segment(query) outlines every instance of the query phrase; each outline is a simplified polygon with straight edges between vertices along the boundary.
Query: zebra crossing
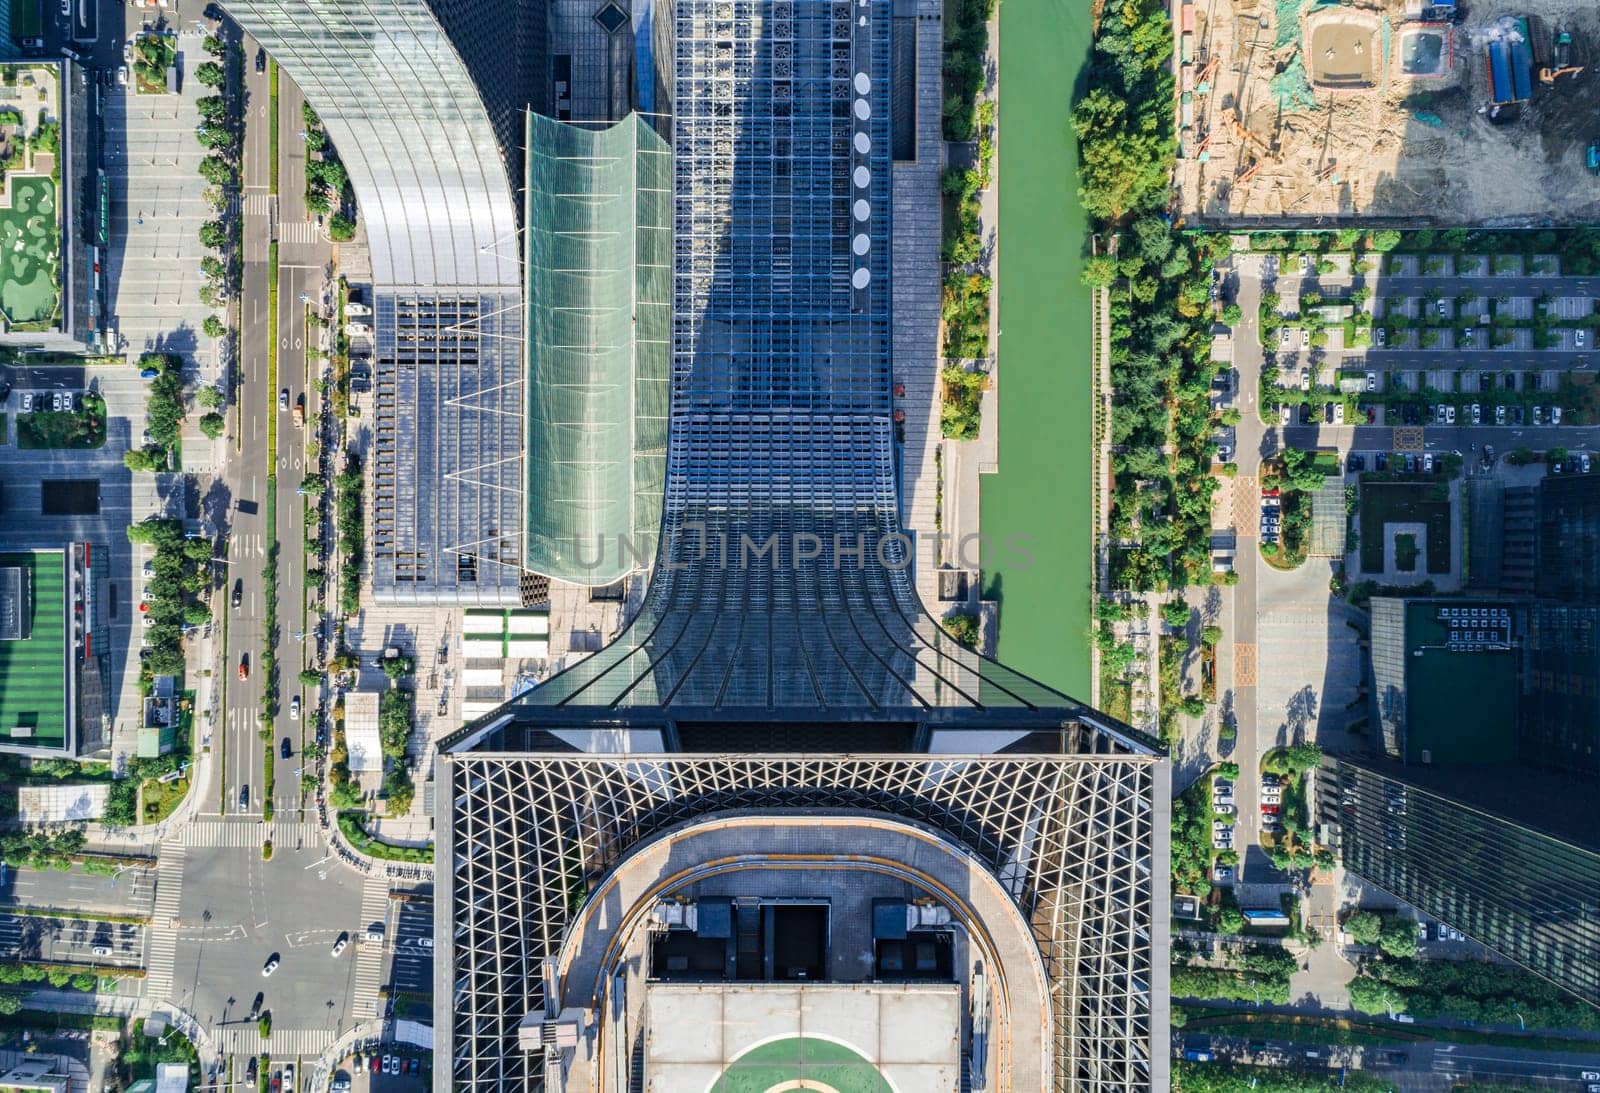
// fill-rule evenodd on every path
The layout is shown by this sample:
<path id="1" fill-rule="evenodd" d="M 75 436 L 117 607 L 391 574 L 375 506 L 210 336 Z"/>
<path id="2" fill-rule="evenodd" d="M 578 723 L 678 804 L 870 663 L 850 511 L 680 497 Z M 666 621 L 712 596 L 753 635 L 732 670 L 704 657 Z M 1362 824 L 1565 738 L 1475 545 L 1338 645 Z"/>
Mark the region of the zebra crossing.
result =
<path id="1" fill-rule="evenodd" d="M 271 209 L 271 194 L 264 192 L 247 192 L 243 198 L 243 211 L 245 215 L 269 216 Z"/>
<path id="2" fill-rule="evenodd" d="M 307 221 L 290 221 L 280 223 L 278 236 L 280 243 L 299 244 L 313 244 L 319 241 L 321 235 L 319 227 L 313 222 Z"/>
<path id="3" fill-rule="evenodd" d="M 172 993 L 178 922 L 181 908 L 182 883 L 186 852 L 185 847 L 178 842 L 162 842 L 158 855 L 155 895 L 146 964 L 145 997 L 153 999 L 168 999 Z"/>
<path id="4" fill-rule="evenodd" d="M 263 1039 L 255 1024 L 244 1026 L 213 1029 L 211 1034 L 220 1052 L 227 1055 L 254 1055 L 271 1054 L 276 1057 L 305 1056 L 318 1056 L 334 1043 L 335 1033 L 326 1029 L 281 1029 L 273 1026 L 269 1038 Z"/>
<path id="5" fill-rule="evenodd" d="M 362 1020 L 381 1014 L 381 1001 L 379 995 L 385 946 L 384 941 L 370 942 L 358 936 L 358 941 L 352 1003 L 352 1013 L 355 1019 Z M 363 891 L 361 926 L 363 933 L 371 929 L 373 924 L 382 923 L 384 928 L 383 937 L 387 938 L 387 923 L 390 904 L 388 880 L 381 872 L 366 876 Z"/>
<path id="6" fill-rule="evenodd" d="M 275 847 L 320 846 L 322 838 L 321 831 L 315 823 L 295 822 L 264 824 L 254 822 L 197 821 L 182 825 L 179 836 L 183 846 L 202 848 L 253 848 L 259 851 L 264 841 L 271 839 Z"/>

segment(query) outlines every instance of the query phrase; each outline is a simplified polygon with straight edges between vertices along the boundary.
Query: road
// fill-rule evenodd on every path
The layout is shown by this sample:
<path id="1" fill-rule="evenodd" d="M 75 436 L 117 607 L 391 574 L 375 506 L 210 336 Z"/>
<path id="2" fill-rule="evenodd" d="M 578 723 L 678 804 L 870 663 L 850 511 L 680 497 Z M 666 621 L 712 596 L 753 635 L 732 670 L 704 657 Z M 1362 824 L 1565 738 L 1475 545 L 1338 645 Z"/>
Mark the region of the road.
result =
<path id="1" fill-rule="evenodd" d="M 0 890 L 0 909 L 10 906 L 122 914 L 150 914 L 153 906 L 155 881 L 154 871 L 143 866 L 133 866 L 111 877 L 85 873 L 79 866 L 65 872 L 25 868 L 5 871 L 6 879 Z"/>
<path id="2" fill-rule="evenodd" d="M 296 86 L 280 74 L 280 133 L 279 240 L 278 393 L 274 398 L 278 435 L 279 653 L 282 698 L 273 741 L 279 752 L 274 808 L 285 819 L 298 818 L 303 806 L 296 768 L 313 731 L 309 697 L 298 681 L 299 672 L 316 657 L 316 620 L 305 582 L 306 514 L 313 500 L 298 493 L 305 476 L 314 467 L 306 459 L 306 442 L 320 416 L 320 405 L 308 375 L 308 349 L 315 350 L 316 335 L 309 329 L 308 308 L 323 312 L 331 253 L 319 229 L 309 221 L 304 197 L 306 152 L 303 137 L 303 97 Z M 296 428 L 292 408 L 301 406 L 306 424 Z M 301 716 L 294 717 L 293 697 L 301 698 Z M 292 759 L 285 760 L 282 748 L 287 743 Z M 281 404 L 284 391 L 289 399 L 287 409 Z"/>
<path id="3" fill-rule="evenodd" d="M 1197 1028 L 1178 1037 L 1184 1047 L 1208 1050 L 1220 1061 L 1300 1069 L 1324 1067 L 1336 1073 L 1342 1066 L 1387 1076 L 1400 1091 L 1436 1091 L 1460 1082 L 1533 1084 L 1553 1088 L 1582 1091 L 1587 1081 L 1582 1075 L 1600 1070 L 1600 1053 L 1592 1054 L 1409 1040 L 1397 1036 L 1394 1043 L 1385 1045 L 1345 1046 L 1304 1043 L 1275 1039 L 1249 1039 L 1238 1036 L 1212 1036 Z"/>
<path id="4" fill-rule="evenodd" d="M 255 53 L 255 43 L 245 37 L 243 199 L 243 265 L 240 297 L 238 369 L 231 431 L 235 439 L 223 473 L 229 487 L 227 608 L 230 614 L 223 668 L 227 681 L 227 705 L 222 733 L 225 764 L 212 764 L 213 780 L 203 803 L 206 811 L 260 816 L 264 778 L 263 744 L 258 737 L 264 681 L 259 668 L 266 640 L 264 568 L 273 535 L 267 525 L 267 418 L 274 396 L 269 392 L 266 334 L 268 320 L 267 261 L 270 124 L 267 114 L 270 92 L 267 74 L 257 73 L 249 60 Z M 231 43 L 242 39 L 230 24 L 226 30 Z M 247 679 L 239 679 L 240 664 L 248 665 Z M 230 606 L 237 594 L 239 607 Z"/>

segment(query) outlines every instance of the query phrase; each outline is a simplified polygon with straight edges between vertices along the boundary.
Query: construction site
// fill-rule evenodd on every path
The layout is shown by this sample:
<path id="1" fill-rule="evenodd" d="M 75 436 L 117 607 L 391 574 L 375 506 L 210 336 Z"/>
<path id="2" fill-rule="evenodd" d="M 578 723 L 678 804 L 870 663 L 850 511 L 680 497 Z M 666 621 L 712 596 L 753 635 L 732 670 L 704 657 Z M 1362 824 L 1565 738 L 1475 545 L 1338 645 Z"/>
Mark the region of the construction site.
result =
<path id="1" fill-rule="evenodd" d="M 1374 0 L 1360 5 L 1306 0 L 1197 0 L 1174 8 L 1178 66 L 1178 153 L 1174 212 L 1190 226 L 1314 226 L 1365 220 L 1394 225 L 1530 226 L 1600 221 L 1600 7 L 1591 0 L 1505 0 L 1511 7 L 1459 6 L 1456 0 Z"/>

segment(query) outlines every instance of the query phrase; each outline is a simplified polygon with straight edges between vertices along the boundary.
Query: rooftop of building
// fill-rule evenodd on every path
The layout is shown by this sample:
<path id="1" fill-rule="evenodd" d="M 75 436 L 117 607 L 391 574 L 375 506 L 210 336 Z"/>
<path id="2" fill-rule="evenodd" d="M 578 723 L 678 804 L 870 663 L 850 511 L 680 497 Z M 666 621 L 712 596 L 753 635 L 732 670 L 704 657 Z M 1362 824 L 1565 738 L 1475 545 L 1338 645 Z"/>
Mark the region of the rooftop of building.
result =
<path id="1" fill-rule="evenodd" d="M 1512 605 L 1504 601 L 1453 599 L 1406 599 L 1405 604 L 1405 758 L 1412 763 L 1496 763 L 1513 760 L 1516 750 L 1517 661 L 1512 646 Z M 1380 694 L 1379 703 L 1391 700 Z"/>
<path id="2" fill-rule="evenodd" d="M 0 743 L 38 747 L 61 747 L 65 744 L 67 716 L 63 666 L 67 648 L 64 552 L 57 549 L 25 552 L 0 552 L 0 569 L 18 569 L 24 592 L 20 639 L 0 641 Z"/>

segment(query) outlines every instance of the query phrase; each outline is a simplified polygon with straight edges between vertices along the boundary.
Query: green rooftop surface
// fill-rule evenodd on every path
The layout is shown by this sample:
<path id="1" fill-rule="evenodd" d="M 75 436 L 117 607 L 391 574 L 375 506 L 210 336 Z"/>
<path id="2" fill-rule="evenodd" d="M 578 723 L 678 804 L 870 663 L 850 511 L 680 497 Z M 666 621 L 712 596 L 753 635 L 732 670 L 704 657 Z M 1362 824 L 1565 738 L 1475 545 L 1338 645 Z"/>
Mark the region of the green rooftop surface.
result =
<path id="1" fill-rule="evenodd" d="M 1406 666 L 1407 706 L 1406 763 L 1422 763 L 1422 750 L 1428 750 L 1432 764 L 1493 764 L 1516 760 L 1517 681 L 1515 655 L 1509 650 L 1452 651 L 1448 647 L 1448 629 L 1436 616 L 1442 601 L 1408 602 L 1406 609 Z M 1482 601 L 1458 600 L 1447 605 L 1466 607 L 1481 605 Z"/>
<path id="2" fill-rule="evenodd" d="M 48 177 L 12 176 L 7 181 L 11 206 L 0 209 L 0 309 L 12 324 L 40 322 L 50 319 L 55 313 L 57 305 L 60 253 L 60 236 L 56 214 L 56 183 Z"/>
<path id="3" fill-rule="evenodd" d="M 711 1087 L 709 1093 L 757 1093 L 801 1089 L 833 1090 L 839 1093 L 891 1093 L 893 1088 L 875 1066 L 849 1047 L 832 1041 L 813 1037 L 789 1037 L 757 1046 L 731 1063 Z"/>
<path id="4" fill-rule="evenodd" d="M 1398 523 L 1420 523 L 1427 527 L 1426 557 L 1422 564 L 1430 575 L 1448 574 L 1451 564 L 1451 524 L 1448 488 L 1444 483 L 1421 482 L 1392 482 L 1365 480 L 1360 485 L 1359 516 L 1359 537 L 1362 572 L 1378 575 L 1384 571 L 1385 526 Z"/>
<path id="5" fill-rule="evenodd" d="M 65 655 L 65 613 L 64 558 L 59 550 L 0 554 L 0 567 L 21 567 L 25 572 L 25 585 L 31 584 L 31 620 L 26 629 L 28 637 L 18 641 L 0 641 L 0 741 L 44 747 L 62 747 L 65 739 L 66 719 L 64 675 Z M 30 738 L 11 738 L 12 727 L 30 725 L 34 731 Z"/>

